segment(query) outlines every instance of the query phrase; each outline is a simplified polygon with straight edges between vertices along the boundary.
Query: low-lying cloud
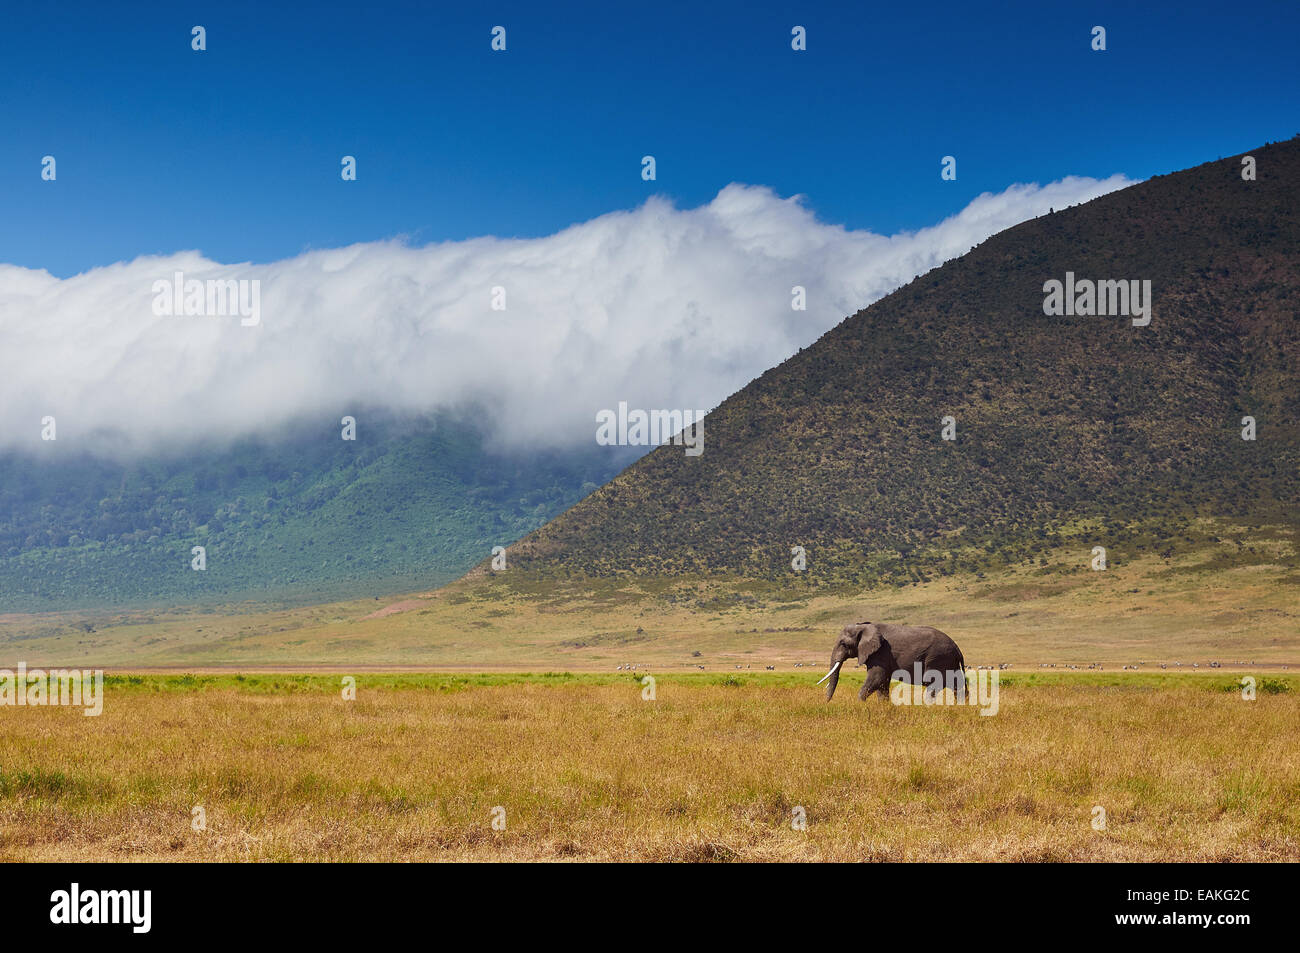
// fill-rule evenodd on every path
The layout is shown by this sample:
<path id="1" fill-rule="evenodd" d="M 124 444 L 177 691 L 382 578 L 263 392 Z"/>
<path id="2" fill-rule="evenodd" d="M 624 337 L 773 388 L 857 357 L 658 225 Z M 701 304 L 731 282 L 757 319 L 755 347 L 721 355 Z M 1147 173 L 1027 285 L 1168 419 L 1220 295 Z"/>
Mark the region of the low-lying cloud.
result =
<path id="1" fill-rule="evenodd" d="M 0 264 L 0 448 L 39 447 L 43 417 L 56 418 L 58 443 L 115 454 L 182 448 L 186 443 L 265 432 L 310 415 L 334 417 L 370 406 L 411 413 L 479 407 L 486 428 L 508 447 L 592 445 L 597 411 L 627 401 L 632 407 L 708 409 L 860 308 L 1012 224 L 1133 184 L 1119 175 L 1103 180 L 1071 177 L 1045 186 L 1019 185 L 975 199 L 957 215 L 919 231 L 886 236 L 824 224 L 796 198 L 782 199 L 766 188 L 730 184 L 705 206 L 681 210 L 659 197 L 537 239 L 485 238 L 415 247 L 393 240 L 314 252 L 266 265 L 221 265 L 193 252 L 135 259 L 59 280 L 45 272 Z M 188 280 L 245 279 L 260 281 L 260 320 L 253 326 L 239 317 L 157 315 L 155 282 L 172 280 L 178 271 Z M 792 310 L 792 287 L 806 287 L 807 310 Z M 493 310 L 493 288 L 504 289 L 505 310 Z"/>

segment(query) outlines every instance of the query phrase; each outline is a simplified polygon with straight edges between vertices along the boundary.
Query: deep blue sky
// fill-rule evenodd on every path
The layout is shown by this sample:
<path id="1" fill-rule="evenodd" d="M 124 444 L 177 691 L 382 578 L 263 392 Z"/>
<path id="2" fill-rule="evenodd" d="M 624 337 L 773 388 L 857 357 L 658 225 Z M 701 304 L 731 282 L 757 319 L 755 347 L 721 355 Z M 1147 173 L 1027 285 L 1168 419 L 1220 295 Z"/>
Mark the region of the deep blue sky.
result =
<path id="1" fill-rule="evenodd" d="M 445 3 L 310 3 L 286 11 L 225 0 L 215 3 L 8 5 L 0 34 L 0 260 L 65 275 L 138 255 L 196 249 L 221 262 L 268 261 L 310 249 L 403 235 L 417 243 L 478 235 L 535 236 L 665 193 L 682 206 L 700 205 L 731 181 L 768 185 L 783 195 L 801 193 L 824 220 L 885 232 L 933 224 L 987 190 L 1072 175 L 1148 177 L 1300 133 L 1296 60 L 1300 4 L 1288 2 L 1136 4 L 1126 3 L 943 3 L 492 3 L 473 10 Z M 941 182 L 938 163 L 945 153 L 958 157 L 958 181 Z M 358 182 L 340 181 L 342 155 L 358 157 Z M 507 27 L 509 51 L 490 52 L 490 28 Z M 809 51 L 791 52 L 790 28 L 807 26 Z M 657 156 L 658 182 L 640 180 L 640 157 Z M 190 28 L 207 27 L 208 51 L 190 51 Z M 1089 49 L 1095 23 L 1108 28 L 1108 51 Z M 40 180 L 40 159 L 57 158 L 57 182 Z"/>

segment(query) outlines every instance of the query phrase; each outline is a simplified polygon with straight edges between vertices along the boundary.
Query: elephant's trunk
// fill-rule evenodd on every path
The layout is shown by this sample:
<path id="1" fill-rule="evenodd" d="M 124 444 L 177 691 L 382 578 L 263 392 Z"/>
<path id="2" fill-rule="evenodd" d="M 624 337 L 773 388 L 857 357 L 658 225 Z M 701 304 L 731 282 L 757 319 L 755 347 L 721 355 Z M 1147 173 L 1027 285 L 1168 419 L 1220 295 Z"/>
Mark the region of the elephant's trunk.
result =
<path id="1" fill-rule="evenodd" d="M 829 679 L 826 691 L 826 700 L 830 701 L 837 687 L 839 675 L 839 670 L 844 660 L 840 660 L 835 662 L 828 673 L 817 684 L 819 685 Z"/>

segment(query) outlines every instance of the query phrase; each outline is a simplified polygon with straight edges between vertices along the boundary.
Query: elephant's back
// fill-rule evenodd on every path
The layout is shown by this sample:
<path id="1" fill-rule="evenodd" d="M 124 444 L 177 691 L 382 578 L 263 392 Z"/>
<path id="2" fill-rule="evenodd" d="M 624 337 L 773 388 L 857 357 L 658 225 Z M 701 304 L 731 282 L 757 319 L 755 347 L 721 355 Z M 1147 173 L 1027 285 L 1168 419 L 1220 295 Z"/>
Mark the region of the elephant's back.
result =
<path id="1" fill-rule="evenodd" d="M 886 639 L 894 639 L 902 642 L 926 645 L 932 653 L 952 653 L 960 658 L 961 652 L 955 641 L 946 633 L 932 626 L 916 625 L 889 625 L 889 630 L 882 633 Z"/>
<path id="2" fill-rule="evenodd" d="M 943 631 L 931 626 L 919 625 L 877 624 L 877 628 L 885 631 L 881 632 L 886 639 L 892 635 L 896 637 L 900 636 L 912 639 L 923 639 L 928 638 L 940 643 L 951 644 L 955 646 L 955 642 Z"/>

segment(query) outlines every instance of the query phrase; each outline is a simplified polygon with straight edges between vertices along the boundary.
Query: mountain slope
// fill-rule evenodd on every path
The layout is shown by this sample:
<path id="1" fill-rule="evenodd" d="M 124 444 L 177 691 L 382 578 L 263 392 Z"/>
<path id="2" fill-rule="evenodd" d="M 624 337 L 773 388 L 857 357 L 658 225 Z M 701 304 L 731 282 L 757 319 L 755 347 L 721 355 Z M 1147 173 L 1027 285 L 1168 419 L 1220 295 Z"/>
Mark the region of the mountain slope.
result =
<path id="1" fill-rule="evenodd" d="M 757 577 L 790 576 L 791 546 L 806 547 L 810 582 L 897 582 L 1031 557 L 1085 528 L 1098 544 L 1136 543 L 1164 551 L 1197 542 L 1198 516 L 1240 516 L 1295 528 L 1300 468 L 1300 319 L 1300 139 L 1256 149 L 1258 181 L 1242 181 L 1240 157 L 1224 159 L 1147 182 L 1013 227 L 842 322 L 810 347 L 755 380 L 707 416 L 704 455 L 687 458 L 680 447 L 659 447 L 587 499 L 513 547 L 514 567 L 542 575 L 733 573 Z M 1136 327 L 1124 316 L 1047 316 L 1043 283 L 1069 272 L 1084 280 L 1150 280 L 1154 304 L 1150 326 Z M 941 440 L 941 418 L 956 418 L 957 440 Z M 1258 439 L 1241 439 L 1246 414 L 1257 419 Z"/>
<path id="2" fill-rule="evenodd" d="M 297 601 L 395 592 L 438 585 L 458 576 L 491 550 L 542 524 L 615 473 L 619 466 L 605 453 L 507 456 L 492 453 L 474 427 L 447 420 L 398 421 L 376 413 L 360 414 L 355 442 L 342 440 L 333 420 L 300 423 L 268 437 L 122 463 L 82 454 L 69 455 L 57 441 L 45 445 L 40 456 L 0 454 L 0 612 L 172 603 L 190 604 L 241 599 Z M 191 547 L 206 547 L 206 569 L 191 569 Z"/>

